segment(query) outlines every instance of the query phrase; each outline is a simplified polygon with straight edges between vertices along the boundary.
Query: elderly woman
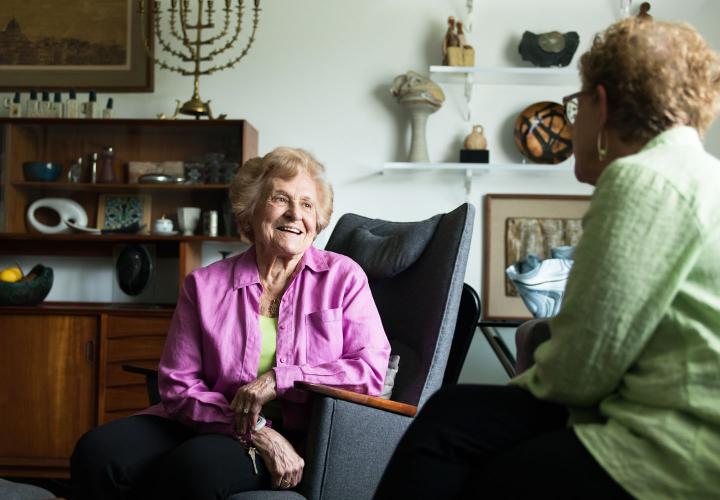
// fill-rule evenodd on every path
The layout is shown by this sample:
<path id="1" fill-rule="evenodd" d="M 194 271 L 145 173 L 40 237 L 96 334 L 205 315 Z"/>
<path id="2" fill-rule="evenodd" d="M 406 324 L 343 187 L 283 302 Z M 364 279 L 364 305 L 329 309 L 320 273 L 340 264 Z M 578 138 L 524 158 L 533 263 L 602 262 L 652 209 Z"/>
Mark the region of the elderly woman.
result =
<path id="1" fill-rule="evenodd" d="M 312 247 L 317 234 L 327 226 L 332 212 L 332 189 L 324 178 L 324 167 L 304 150 L 279 148 L 264 157 L 250 160 L 242 167 L 231 185 L 231 201 L 243 236 L 254 243 L 245 253 L 192 272 L 185 280 L 159 366 L 159 386 L 162 403 L 141 414 L 110 423 L 87 433 L 78 443 L 72 459 L 72 479 L 78 498 L 130 498 L 217 499 L 242 491 L 270 488 L 293 488 L 303 478 L 302 440 L 308 413 L 306 394 L 293 388 L 295 381 L 320 383 L 370 394 L 381 392 L 390 349 L 363 270 L 349 258 Z"/>
<path id="2" fill-rule="evenodd" d="M 695 30 L 686 25 L 631 18 L 620 21 L 595 38 L 592 48 L 580 58 L 581 91 L 565 98 L 568 119 L 572 123 L 576 178 L 595 187 L 560 312 L 545 324 L 550 337 L 535 350 L 534 365 L 512 380 L 510 386 L 458 386 L 438 394 L 428 402 L 402 441 L 382 481 L 376 498 L 585 498 L 717 498 L 720 485 L 720 162 L 705 152 L 700 137 L 717 113 L 720 93 L 718 57 Z"/>

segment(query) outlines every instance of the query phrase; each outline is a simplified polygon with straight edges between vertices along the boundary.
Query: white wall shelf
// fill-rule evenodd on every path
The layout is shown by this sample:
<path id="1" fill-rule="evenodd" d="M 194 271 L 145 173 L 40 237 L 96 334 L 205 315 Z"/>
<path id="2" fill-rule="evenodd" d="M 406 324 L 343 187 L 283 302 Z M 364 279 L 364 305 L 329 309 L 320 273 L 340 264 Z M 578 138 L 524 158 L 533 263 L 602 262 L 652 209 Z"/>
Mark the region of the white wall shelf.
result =
<path id="1" fill-rule="evenodd" d="M 555 165 L 539 164 L 509 163 L 489 163 L 485 164 L 469 163 L 429 163 L 407 162 L 385 162 L 380 174 L 431 172 L 453 172 L 464 173 L 466 194 L 469 198 L 471 192 L 473 175 L 480 175 L 510 173 L 539 174 L 572 174 L 574 170 L 574 162 L 572 159 Z"/>
<path id="2" fill-rule="evenodd" d="M 431 77 L 439 83 L 464 84 L 464 92 L 466 104 L 464 119 L 469 122 L 471 118 L 471 110 L 470 105 L 472 98 L 474 85 L 533 85 L 572 86 L 578 84 L 579 80 L 578 70 L 573 68 L 503 67 L 484 67 L 430 66 Z"/>

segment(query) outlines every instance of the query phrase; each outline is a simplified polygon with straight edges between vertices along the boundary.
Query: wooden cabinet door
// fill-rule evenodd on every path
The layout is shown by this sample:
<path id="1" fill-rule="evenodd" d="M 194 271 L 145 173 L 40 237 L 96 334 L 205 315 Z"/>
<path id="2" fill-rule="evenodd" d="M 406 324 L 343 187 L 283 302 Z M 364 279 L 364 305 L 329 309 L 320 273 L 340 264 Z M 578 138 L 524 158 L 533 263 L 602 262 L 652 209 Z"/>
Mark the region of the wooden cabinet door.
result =
<path id="1" fill-rule="evenodd" d="M 98 328 L 98 316 L 44 315 L 0 314 L 0 472 L 11 473 L 14 467 L 31 468 L 37 470 L 39 475 L 66 475 L 70 456 L 79 437 L 95 425 L 96 387 L 96 339 Z"/>

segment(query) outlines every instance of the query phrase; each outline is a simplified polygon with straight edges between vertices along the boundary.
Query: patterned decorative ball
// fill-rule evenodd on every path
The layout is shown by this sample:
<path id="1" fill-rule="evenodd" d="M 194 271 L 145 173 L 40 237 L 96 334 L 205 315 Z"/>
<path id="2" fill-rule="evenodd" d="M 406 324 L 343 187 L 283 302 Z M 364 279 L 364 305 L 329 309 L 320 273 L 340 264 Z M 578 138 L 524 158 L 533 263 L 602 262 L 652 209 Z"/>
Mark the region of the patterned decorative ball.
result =
<path id="1" fill-rule="evenodd" d="M 544 101 L 530 105 L 522 111 L 516 120 L 514 130 L 514 138 L 517 147 L 524 157 L 533 162 L 547 164 L 556 164 L 562 162 L 572 155 L 572 134 L 571 127 L 566 119 L 563 105 L 554 102 Z"/>

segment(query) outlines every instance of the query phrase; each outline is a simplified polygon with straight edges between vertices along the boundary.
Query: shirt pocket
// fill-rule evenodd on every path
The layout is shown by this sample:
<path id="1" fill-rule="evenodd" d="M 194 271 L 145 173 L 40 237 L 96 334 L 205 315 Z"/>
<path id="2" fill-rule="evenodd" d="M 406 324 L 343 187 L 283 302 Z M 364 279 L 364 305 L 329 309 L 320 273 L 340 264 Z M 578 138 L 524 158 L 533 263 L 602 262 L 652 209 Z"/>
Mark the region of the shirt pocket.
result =
<path id="1" fill-rule="evenodd" d="M 313 312 L 306 315 L 305 319 L 307 347 L 306 351 L 308 364 L 313 366 L 339 359 L 342 354 L 343 343 L 342 324 L 342 308 L 334 308 Z"/>

